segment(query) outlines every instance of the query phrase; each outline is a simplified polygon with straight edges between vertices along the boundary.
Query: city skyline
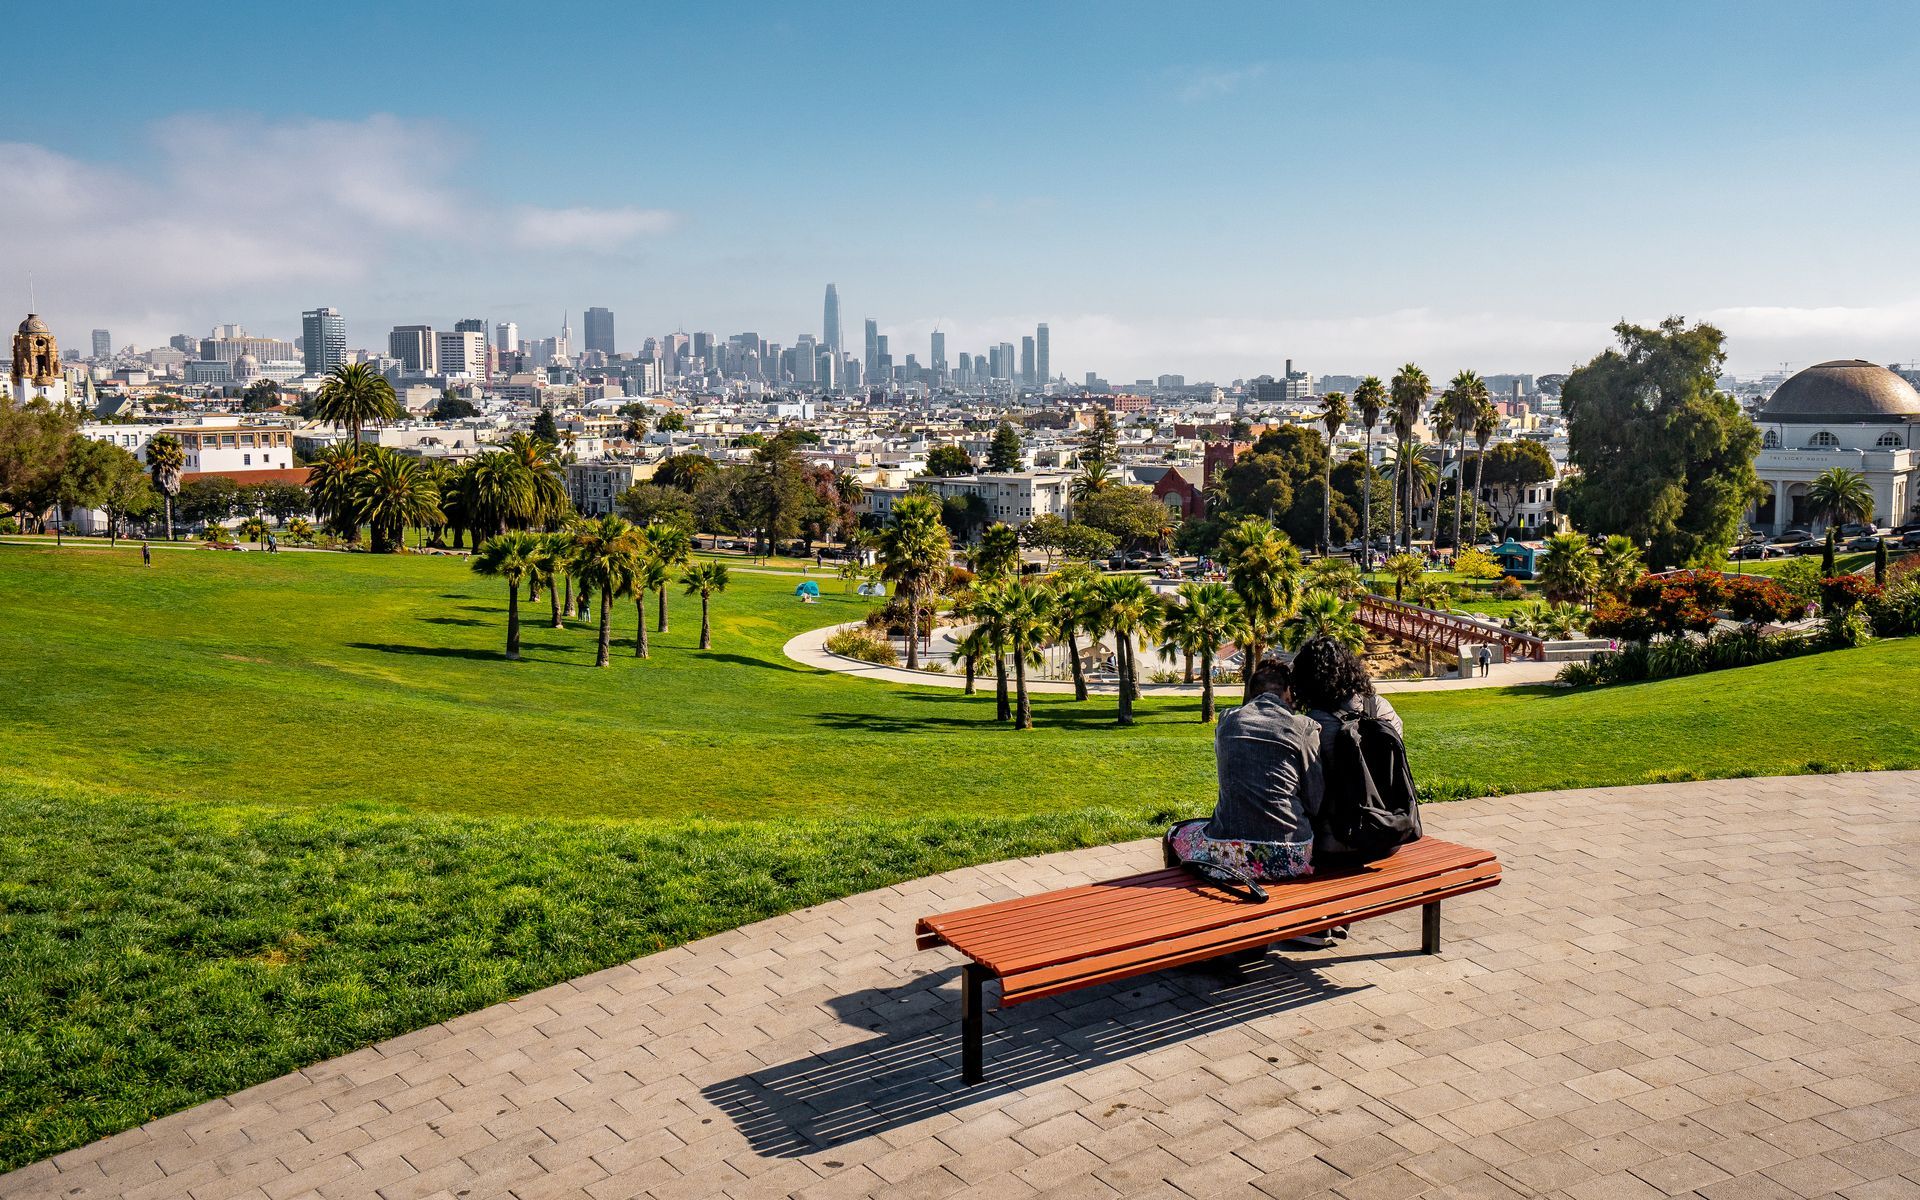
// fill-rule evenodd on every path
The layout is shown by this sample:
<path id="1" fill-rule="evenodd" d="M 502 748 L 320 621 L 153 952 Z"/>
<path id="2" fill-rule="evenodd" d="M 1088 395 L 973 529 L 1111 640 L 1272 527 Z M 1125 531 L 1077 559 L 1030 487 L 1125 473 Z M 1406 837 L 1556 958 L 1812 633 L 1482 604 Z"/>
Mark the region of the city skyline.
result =
<path id="1" fill-rule="evenodd" d="M 697 10 L 645 14 L 645 34 L 682 46 L 643 98 L 612 97 L 588 111 L 537 85 L 504 106 L 479 83 L 510 66 L 512 42 L 489 35 L 495 5 L 444 32 L 476 82 L 416 79 L 398 14 L 347 3 L 321 14 L 263 13 L 260 39 L 340 36 L 359 50 L 314 88 L 288 92 L 270 53 L 200 78 L 174 69 L 191 31 L 163 13 L 119 10 L 106 22 L 81 5 L 20 13 L 23 43 L 83 45 L 122 64 L 81 96 L 26 89 L 0 153 L 0 268 L 22 297 L 33 271 L 41 313 L 78 340 L 96 326 L 141 345 L 233 320 L 290 339 L 317 303 L 345 313 L 351 343 L 377 347 L 379 330 L 476 314 L 540 329 L 583 294 L 622 314 L 626 330 L 758 329 L 785 342 L 820 327 L 821 280 L 838 281 L 843 325 L 874 316 L 895 345 L 925 347 L 936 325 L 956 345 L 987 345 L 1046 320 L 1067 373 L 1230 379 L 1273 371 L 1285 356 L 1331 369 L 1386 371 L 1400 363 L 1559 371 L 1608 345 L 1612 322 L 1682 314 L 1722 325 L 1738 372 L 1852 354 L 1892 362 L 1920 358 L 1920 288 L 1902 268 L 1920 247 L 1897 205 L 1916 168 L 1890 151 L 1917 122 L 1900 70 L 1920 41 L 1920 13 L 1890 4 L 1811 14 L 1787 4 L 1614 5 L 1603 14 L 1494 4 L 1446 14 L 1408 7 L 1334 14 L 1223 4 L 1206 20 L 1168 25 L 1147 7 L 966 10 L 932 56 L 910 22 L 874 23 L 833 5 L 802 27 L 752 5 L 727 39 Z M 835 111 L 831 134 L 891 148 L 937 135 L 925 167 L 775 146 L 745 158 L 708 138 L 766 104 Z M 568 45 L 570 76 L 602 66 L 644 18 L 612 8 L 574 11 L 606 36 Z M 643 171 L 605 160 L 599 149 L 637 121 L 667 134 Z M 857 69 L 818 71 L 853 26 L 869 41 Z M 1878 189 L 1833 189 L 1830 163 L 1871 162 Z M 1016 11 L 1032 35 L 981 48 Z M 597 164 L 586 176 L 553 165 L 583 157 Z"/>

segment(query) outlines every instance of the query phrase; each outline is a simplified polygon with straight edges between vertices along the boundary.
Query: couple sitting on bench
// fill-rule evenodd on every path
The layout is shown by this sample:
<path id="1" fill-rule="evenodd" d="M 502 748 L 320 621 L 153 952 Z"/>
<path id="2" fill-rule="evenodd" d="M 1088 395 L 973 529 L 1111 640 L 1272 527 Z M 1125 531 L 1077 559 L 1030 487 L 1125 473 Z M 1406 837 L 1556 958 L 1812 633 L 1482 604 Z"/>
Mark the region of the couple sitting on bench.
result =
<path id="1" fill-rule="evenodd" d="M 1221 715 L 1216 734 L 1218 797 L 1213 816 L 1180 822 L 1167 833 L 1165 847 L 1167 865 L 1190 864 L 1264 882 L 1312 875 L 1317 861 L 1323 870 L 1352 866 L 1371 857 L 1339 842 L 1336 823 L 1325 820 L 1329 794 L 1340 805 L 1365 783 L 1345 776 L 1364 773 L 1365 754 L 1343 753 L 1342 735 L 1362 719 L 1397 744 L 1402 724 L 1390 704 L 1375 694 L 1364 666 L 1355 654 L 1327 636 L 1303 642 L 1291 665 L 1269 657 L 1253 667 L 1250 701 Z M 1331 943 L 1327 933 L 1313 933 L 1292 940 L 1319 948 Z M 1345 937 L 1345 926 L 1330 932 Z"/>

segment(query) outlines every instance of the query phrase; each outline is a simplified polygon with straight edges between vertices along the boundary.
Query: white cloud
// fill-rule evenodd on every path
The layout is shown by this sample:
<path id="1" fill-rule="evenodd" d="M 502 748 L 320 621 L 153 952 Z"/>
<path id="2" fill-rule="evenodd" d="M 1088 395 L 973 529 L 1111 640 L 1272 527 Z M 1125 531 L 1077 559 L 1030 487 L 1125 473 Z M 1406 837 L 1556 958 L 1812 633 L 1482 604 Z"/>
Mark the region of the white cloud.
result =
<path id="1" fill-rule="evenodd" d="M 513 220 L 513 237 L 519 245 L 535 248 L 582 248 L 609 247 L 630 241 L 641 236 L 669 232 L 677 222 L 676 214 L 666 210 L 629 207 L 606 209 L 580 207 L 560 209 L 528 208 L 518 209 Z"/>
<path id="2" fill-rule="evenodd" d="M 1266 63 L 1255 63 L 1235 68 L 1209 67 L 1187 68 L 1174 72 L 1178 98 L 1185 103 L 1195 103 L 1228 95 L 1257 80 L 1267 72 Z"/>

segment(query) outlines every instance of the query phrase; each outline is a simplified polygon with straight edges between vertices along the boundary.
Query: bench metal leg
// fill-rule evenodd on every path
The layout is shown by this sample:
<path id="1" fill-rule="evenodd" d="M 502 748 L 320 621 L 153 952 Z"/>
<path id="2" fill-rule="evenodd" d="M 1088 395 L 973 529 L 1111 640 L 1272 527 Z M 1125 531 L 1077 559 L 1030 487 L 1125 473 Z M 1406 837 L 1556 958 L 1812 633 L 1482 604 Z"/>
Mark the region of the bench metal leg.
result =
<path id="1" fill-rule="evenodd" d="M 1441 947 L 1441 901 L 1435 901 L 1422 907 L 1422 928 L 1423 952 L 1427 954 L 1439 954 Z"/>
<path id="2" fill-rule="evenodd" d="M 990 974 L 984 966 L 971 962 L 965 965 L 963 972 L 962 1011 L 962 1034 L 963 1080 L 969 1085 L 984 1082 L 983 1023 L 983 984 Z"/>

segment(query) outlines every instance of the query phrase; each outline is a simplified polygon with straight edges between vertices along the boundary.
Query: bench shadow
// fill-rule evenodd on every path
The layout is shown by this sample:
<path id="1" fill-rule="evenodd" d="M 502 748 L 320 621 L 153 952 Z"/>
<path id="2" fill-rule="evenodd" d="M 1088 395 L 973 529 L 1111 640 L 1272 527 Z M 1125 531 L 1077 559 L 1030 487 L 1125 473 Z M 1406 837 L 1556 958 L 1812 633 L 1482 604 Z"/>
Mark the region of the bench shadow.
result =
<path id="1" fill-rule="evenodd" d="M 986 1017 L 986 1082 L 969 1087 L 962 1083 L 958 966 L 897 989 L 870 989 L 826 1002 L 843 1023 L 874 1031 L 878 1036 L 708 1085 L 701 1095 L 726 1115 L 760 1157 L 798 1157 L 856 1142 L 956 1108 L 978 1103 L 1359 989 L 1332 985 L 1309 967 L 1270 955 L 1246 969 L 1209 962 L 1002 1010 L 989 1007 Z"/>

